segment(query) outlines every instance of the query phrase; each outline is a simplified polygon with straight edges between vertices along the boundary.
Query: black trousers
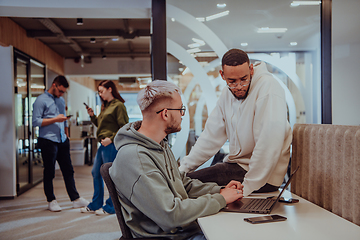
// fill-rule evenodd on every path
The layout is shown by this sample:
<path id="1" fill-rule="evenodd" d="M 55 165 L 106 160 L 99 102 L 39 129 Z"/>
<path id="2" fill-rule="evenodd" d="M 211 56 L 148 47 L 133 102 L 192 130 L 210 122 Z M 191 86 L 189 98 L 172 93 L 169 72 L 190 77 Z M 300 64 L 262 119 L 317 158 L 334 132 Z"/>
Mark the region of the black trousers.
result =
<path id="1" fill-rule="evenodd" d="M 44 182 L 44 190 L 48 203 L 56 199 L 54 194 L 53 187 L 53 180 L 55 176 L 55 164 L 57 160 L 62 173 L 66 188 L 68 194 L 71 201 L 73 201 L 79 198 L 79 194 L 75 186 L 74 173 L 73 167 L 71 162 L 70 153 L 70 148 L 69 139 L 62 143 L 58 143 L 42 138 L 38 138 L 39 147 L 40 147 L 42 155 L 44 167 L 43 176 L 44 174 L 43 184 Z"/>
<path id="2" fill-rule="evenodd" d="M 227 185 L 231 180 L 235 180 L 243 183 L 244 177 L 247 172 L 246 170 L 236 163 L 222 162 L 224 163 L 218 163 L 212 166 L 192 172 L 187 174 L 187 176 L 194 179 L 198 179 L 203 182 L 214 182 L 221 186 Z M 278 191 L 279 186 L 274 186 L 270 184 L 266 183 L 265 185 L 258 190 L 253 192 L 260 193 Z"/>

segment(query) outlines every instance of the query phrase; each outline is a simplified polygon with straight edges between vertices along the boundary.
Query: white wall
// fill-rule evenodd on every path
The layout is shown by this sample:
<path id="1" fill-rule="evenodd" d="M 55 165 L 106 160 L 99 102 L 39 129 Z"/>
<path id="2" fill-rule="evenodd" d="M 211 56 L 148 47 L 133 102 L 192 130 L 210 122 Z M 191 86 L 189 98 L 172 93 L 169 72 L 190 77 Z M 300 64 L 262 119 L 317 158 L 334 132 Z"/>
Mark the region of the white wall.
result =
<path id="1" fill-rule="evenodd" d="M 332 120 L 333 124 L 346 125 L 360 125 L 360 92 L 360 26 L 360 15 L 357 13 L 360 8 L 360 1 L 348 0 L 333 0 L 332 25 L 333 23 L 332 36 L 333 34 L 332 43 L 333 46 L 332 51 Z M 348 23 L 358 23 L 352 27 L 348 27 Z"/>
<path id="2" fill-rule="evenodd" d="M 0 105 L 0 176 L 0 197 L 16 196 L 16 177 L 15 134 L 15 123 L 14 100 L 14 84 L 13 47 L 4 47 L 0 46 L 0 80 L 1 84 L 0 93 L 1 98 Z"/>
<path id="3" fill-rule="evenodd" d="M 76 82 L 71 80 L 72 79 L 66 76 L 69 82 L 69 88 L 67 92 L 67 96 L 66 96 L 68 111 L 67 109 L 67 114 L 72 115 L 74 116 L 70 119 L 71 123 L 70 129 L 76 123 L 76 119 L 78 121 L 90 120 L 90 118 L 83 103 L 85 102 L 87 104 L 92 108 L 93 108 L 95 112 L 95 96 L 96 96 L 94 91 Z M 74 136 L 70 135 L 71 138 L 75 137 L 76 138 L 81 137 L 79 136 Z M 78 119 L 75 118 L 78 116 Z"/>

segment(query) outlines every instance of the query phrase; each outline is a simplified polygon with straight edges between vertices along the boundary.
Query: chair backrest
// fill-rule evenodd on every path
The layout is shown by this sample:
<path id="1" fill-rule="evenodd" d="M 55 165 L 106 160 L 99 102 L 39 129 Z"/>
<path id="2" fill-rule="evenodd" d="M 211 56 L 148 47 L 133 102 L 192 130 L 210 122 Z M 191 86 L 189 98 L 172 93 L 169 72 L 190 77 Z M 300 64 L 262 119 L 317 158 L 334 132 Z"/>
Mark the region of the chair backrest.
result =
<path id="1" fill-rule="evenodd" d="M 119 239 L 133 239 L 133 237 L 130 230 L 126 224 L 122 213 L 120 201 L 119 201 L 117 192 L 114 183 L 110 177 L 109 173 L 109 169 L 112 165 L 111 161 L 102 165 L 100 169 L 100 172 L 103 178 L 109 192 L 109 194 L 113 203 L 115 211 L 120 227 L 122 233 L 122 237 Z"/>
<path id="2" fill-rule="evenodd" d="M 291 185 L 291 191 L 300 196 L 354 223 L 360 226 L 360 130 L 360 126 L 350 126 L 319 124 L 295 124 L 293 131 L 292 156 L 291 163 L 292 169 L 300 166 L 298 174 L 295 175 Z"/>

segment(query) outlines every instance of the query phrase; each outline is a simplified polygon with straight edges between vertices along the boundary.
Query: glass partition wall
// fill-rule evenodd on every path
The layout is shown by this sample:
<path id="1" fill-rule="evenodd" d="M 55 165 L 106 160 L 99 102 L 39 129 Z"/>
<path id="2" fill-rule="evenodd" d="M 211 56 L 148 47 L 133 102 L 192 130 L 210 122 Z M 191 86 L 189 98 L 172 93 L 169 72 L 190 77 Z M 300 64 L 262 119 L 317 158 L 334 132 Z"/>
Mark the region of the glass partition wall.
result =
<path id="1" fill-rule="evenodd" d="M 41 63 L 20 52 L 15 49 L 14 56 L 15 75 L 14 82 L 15 115 L 16 129 L 16 169 L 17 193 L 19 194 L 25 191 L 42 180 L 43 165 L 40 150 L 37 144 L 37 139 L 39 135 L 39 127 L 32 127 L 32 106 L 37 97 L 45 91 L 45 66 Z"/>

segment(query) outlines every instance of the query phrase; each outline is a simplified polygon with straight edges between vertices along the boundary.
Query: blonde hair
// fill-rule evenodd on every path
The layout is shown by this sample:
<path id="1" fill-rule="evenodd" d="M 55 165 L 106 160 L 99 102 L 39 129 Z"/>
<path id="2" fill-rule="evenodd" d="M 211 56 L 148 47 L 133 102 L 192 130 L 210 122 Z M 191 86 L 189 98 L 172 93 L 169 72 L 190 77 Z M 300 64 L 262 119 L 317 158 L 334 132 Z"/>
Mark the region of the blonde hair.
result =
<path id="1" fill-rule="evenodd" d="M 181 94 L 181 92 L 180 88 L 173 83 L 163 80 L 155 80 L 150 83 L 143 89 L 139 92 L 137 98 L 137 102 L 141 110 L 142 111 L 143 111 L 149 107 L 153 102 L 158 100 L 162 98 L 171 98 L 173 97 L 173 93 L 177 92 L 177 93 Z"/>

